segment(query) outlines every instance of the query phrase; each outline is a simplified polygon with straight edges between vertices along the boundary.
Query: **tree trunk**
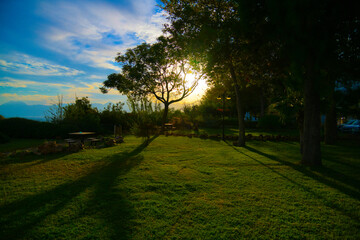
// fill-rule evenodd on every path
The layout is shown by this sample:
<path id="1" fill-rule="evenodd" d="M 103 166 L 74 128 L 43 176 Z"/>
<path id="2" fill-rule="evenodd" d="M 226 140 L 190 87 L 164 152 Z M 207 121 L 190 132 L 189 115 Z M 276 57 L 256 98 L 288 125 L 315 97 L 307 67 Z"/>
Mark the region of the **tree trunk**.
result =
<path id="1" fill-rule="evenodd" d="M 165 127 L 165 123 L 167 122 L 167 118 L 169 106 L 169 104 L 165 103 L 164 104 L 164 109 L 162 123 L 161 129 L 161 133 L 164 133 Z"/>
<path id="2" fill-rule="evenodd" d="M 234 84 L 236 99 L 236 105 L 238 116 L 238 122 L 239 134 L 237 146 L 242 147 L 246 146 L 245 145 L 245 123 L 244 118 L 245 114 L 244 107 L 242 103 L 241 97 L 239 84 L 238 83 L 236 74 L 232 62 L 230 62 L 229 67 L 230 73 Z"/>
<path id="3" fill-rule="evenodd" d="M 260 117 L 263 117 L 265 112 L 265 103 L 264 96 L 264 92 L 263 88 L 261 88 L 260 103 Z"/>
<path id="4" fill-rule="evenodd" d="M 245 117 L 244 107 L 241 101 L 241 99 L 240 90 L 238 85 L 236 82 L 235 87 L 236 99 L 236 103 L 238 115 L 238 123 L 239 131 L 238 146 L 242 146 L 241 147 L 245 146 L 245 126 L 244 115 Z"/>
<path id="5" fill-rule="evenodd" d="M 332 145 L 336 144 L 337 140 L 337 131 L 336 114 L 335 101 L 334 97 L 335 93 L 335 82 L 331 80 L 330 92 L 328 96 L 329 98 L 329 104 L 326 115 L 325 124 L 325 144 Z"/>
<path id="6" fill-rule="evenodd" d="M 297 114 L 296 118 L 297 120 L 299 132 L 300 140 L 299 138 L 300 144 L 300 153 L 303 154 L 304 138 L 304 111 L 302 110 L 300 110 Z"/>
<path id="7" fill-rule="evenodd" d="M 320 143 L 321 139 L 320 132 L 320 102 L 319 85 L 320 79 L 319 79 L 319 74 L 315 74 L 314 69 L 315 68 L 314 63 L 310 57 L 307 68 L 307 73 L 305 78 L 304 91 L 304 130 L 303 143 L 302 164 L 307 165 L 318 166 L 322 165 L 321 158 L 321 150 Z"/>

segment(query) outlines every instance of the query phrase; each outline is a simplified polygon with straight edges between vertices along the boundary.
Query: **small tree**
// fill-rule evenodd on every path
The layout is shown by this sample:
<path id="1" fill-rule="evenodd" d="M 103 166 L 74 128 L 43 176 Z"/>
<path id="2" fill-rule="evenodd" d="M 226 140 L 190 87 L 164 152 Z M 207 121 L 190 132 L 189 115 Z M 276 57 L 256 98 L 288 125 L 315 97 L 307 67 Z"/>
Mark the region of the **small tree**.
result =
<path id="1" fill-rule="evenodd" d="M 51 106 L 47 112 L 45 114 L 45 119 L 49 122 L 56 124 L 57 124 L 61 123 L 64 119 L 64 110 L 63 95 L 57 95 L 57 102 Z"/>
<path id="2" fill-rule="evenodd" d="M 83 131 L 98 131 L 100 128 L 100 117 L 97 108 L 93 108 L 87 96 L 82 98 L 76 98 L 75 103 L 69 104 L 64 107 L 64 123 L 73 126 L 74 130 Z"/>
<path id="3" fill-rule="evenodd" d="M 121 125 L 122 129 L 129 130 L 131 126 L 131 120 L 130 120 L 128 115 L 123 109 L 124 103 L 119 102 L 115 104 L 109 103 L 104 110 L 99 113 L 101 125 L 108 131 L 113 130 L 113 126 L 116 125 Z"/>
<path id="4" fill-rule="evenodd" d="M 145 138 L 145 141 L 149 141 L 150 137 L 151 136 L 156 134 L 156 123 L 158 122 L 158 118 L 160 111 L 159 105 L 155 104 L 153 108 L 152 102 L 145 98 L 141 99 L 138 101 L 128 96 L 128 102 L 133 115 L 133 120 L 134 122 L 131 131 L 135 136 Z"/>
<path id="5" fill-rule="evenodd" d="M 115 88 L 122 94 L 126 94 L 135 98 L 140 99 L 147 97 L 152 97 L 159 101 L 164 105 L 164 109 L 162 123 L 162 131 L 167 120 L 168 111 L 171 104 L 181 101 L 192 93 L 196 87 L 201 76 L 196 74 L 194 82 L 190 83 L 186 80 L 187 74 L 192 70 L 198 70 L 196 65 L 192 64 L 185 56 L 181 49 L 171 43 L 169 39 L 162 37 L 154 44 L 150 44 L 144 43 L 132 49 L 128 49 L 125 54 L 118 54 L 116 61 L 120 63 L 122 67 L 122 73 L 113 73 L 108 76 L 108 80 L 104 81 L 102 89 L 100 88 L 103 93 L 107 93 L 108 89 Z M 196 63 L 194 60 L 192 63 Z"/>

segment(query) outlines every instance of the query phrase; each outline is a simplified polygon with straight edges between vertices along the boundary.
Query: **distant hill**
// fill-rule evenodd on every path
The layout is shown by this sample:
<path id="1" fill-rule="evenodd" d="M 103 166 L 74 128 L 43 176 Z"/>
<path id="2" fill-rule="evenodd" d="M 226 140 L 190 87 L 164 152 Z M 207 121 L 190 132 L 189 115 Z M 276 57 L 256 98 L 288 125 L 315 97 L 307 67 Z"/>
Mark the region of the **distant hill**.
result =
<path id="1" fill-rule="evenodd" d="M 27 105 L 26 103 L 22 102 L 15 101 L 11 101 L 0 105 L 0 115 L 4 116 L 5 118 L 18 117 L 27 118 L 35 120 L 39 120 L 41 121 L 45 120 L 45 114 L 49 109 L 50 105 Z"/>
<path id="2" fill-rule="evenodd" d="M 52 105 L 29 105 L 23 102 L 19 101 L 11 101 L 0 105 L 0 115 L 4 116 L 6 118 L 18 117 L 30 119 L 40 121 L 45 121 L 45 115 L 51 106 Z M 103 104 L 99 103 L 93 103 L 92 106 L 97 108 L 100 112 L 101 111 L 110 103 Z M 128 110 L 127 106 L 124 106 L 124 110 Z"/>

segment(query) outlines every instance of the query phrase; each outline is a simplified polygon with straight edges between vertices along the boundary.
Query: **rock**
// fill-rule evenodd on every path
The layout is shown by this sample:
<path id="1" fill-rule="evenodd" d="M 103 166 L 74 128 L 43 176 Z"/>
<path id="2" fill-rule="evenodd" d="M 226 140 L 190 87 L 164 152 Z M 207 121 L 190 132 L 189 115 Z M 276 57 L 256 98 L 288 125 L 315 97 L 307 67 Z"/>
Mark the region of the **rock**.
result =
<path id="1" fill-rule="evenodd" d="M 77 152 L 81 150 L 82 148 L 83 150 L 83 145 L 80 143 L 76 143 L 74 144 L 70 144 L 69 148 L 67 149 L 71 152 Z"/>
<path id="2" fill-rule="evenodd" d="M 118 143 L 123 143 L 124 142 L 124 138 L 119 136 L 115 138 L 115 142 Z"/>
<path id="3" fill-rule="evenodd" d="M 37 155 L 45 155 L 55 153 L 59 153 L 64 151 L 65 150 L 65 146 L 60 144 L 57 144 L 56 141 L 48 141 L 50 142 L 45 142 L 45 143 L 37 147 L 39 148 L 35 149 L 31 149 L 30 152 Z M 74 145 L 76 144 L 71 144 Z"/>
<path id="4" fill-rule="evenodd" d="M 106 139 L 105 142 L 105 146 L 107 147 L 111 147 L 115 145 L 116 144 L 116 140 L 114 139 L 109 138 L 111 139 Z"/>

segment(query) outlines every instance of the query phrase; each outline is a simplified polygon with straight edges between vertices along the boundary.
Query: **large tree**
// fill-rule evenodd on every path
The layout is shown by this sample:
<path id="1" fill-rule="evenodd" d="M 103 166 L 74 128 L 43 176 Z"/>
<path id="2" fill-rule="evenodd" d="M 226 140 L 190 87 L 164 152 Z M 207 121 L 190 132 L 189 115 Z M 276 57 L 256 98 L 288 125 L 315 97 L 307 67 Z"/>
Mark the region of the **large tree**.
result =
<path id="1" fill-rule="evenodd" d="M 206 64 L 206 74 L 211 82 L 221 82 L 228 88 L 232 88 L 235 93 L 238 116 L 238 123 L 239 131 L 238 146 L 245 146 L 245 124 L 244 119 L 246 106 L 244 98 L 244 93 L 251 82 L 256 78 L 254 74 L 260 63 L 263 64 L 266 60 L 270 58 L 269 50 L 273 51 L 277 48 L 261 41 L 263 32 L 255 28 L 262 28 L 266 21 L 258 22 L 252 32 L 247 29 L 241 27 L 242 23 L 242 12 L 239 11 L 239 4 L 235 1 L 228 1 L 206 0 L 200 1 L 180 0 L 163 0 L 164 5 L 163 7 L 170 15 L 171 24 L 166 27 L 167 32 L 172 35 L 179 45 L 184 45 L 194 53 L 198 53 L 199 59 Z"/>
<path id="2" fill-rule="evenodd" d="M 182 49 L 174 45 L 169 38 L 160 37 L 156 43 L 152 44 L 143 43 L 134 48 L 128 50 L 123 54 L 119 53 L 115 60 L 121 64 L 122 69 L 122 73 L 114 73 L 109 75 L 107 80 L 103 82 L 102 92 L 105 93 L 111 88 L 115 88 L 122 94 L 126 94 L 139 99 L 146 97 L 151 97 L 161 102 L 164 105 L 162 131 L 167 120 L 168 111 L 171 104 L 181 101 L 192 93 L 196 87 L 202 75 L 197 71 L 199 66 L 196 61 L 190 61 Z M 189 73 L 196 78 L 191 82 L 186 80 Z"/>
<path id="3" fill-rule="evenodd" d="M 303 126 L 304 138 L 302 156 L 302 163 L 308 165 L 321 165 L 320 134 L 320 100 L 323 99 L 329 103 L 328 126 L 334 128 L 334 122 L 335 116 L 333 110 L 334 101 L 331 97 L 334 89 L 334 82 L 336 79 L 336 73 L 347 71 L 344 67 L 334 71 L 335 66 L 339 66 L 341 55 L 351 56 L 356 52 L 356 48 L 352 48 L 349 53 L 342 49 L 348 49 L 346 46 L 351 38 L 351 33 L 357 32 L 358 24 L 358 14 L 348 2 L 328 1 L 323 0 L 317 1 L 265 1 L 270 21 L 273 25 L 274 33 L 271 35 L 283 43 L 283 47 L 288 54 L 292 73 L 298 78 L 302 80 L 303 87 L 304 107 L 304 128 Z M 354 27 L 348 32 L 348 28 L 349 23 Z M 342 37 L 349 41 L 341 42 Z M 359 55 L 355 54 L 357 59 Z"/>
<path id="4" fill-rule="evenodd" d="M 329 99 L 326 111 L 325 134 L 325 144 L 332 144 L 336 143 L 337 135 L 337 128 L 336 124 L 337 110 L 336 105 L 340 105 L 340 99 L 335 98 L 340 95 L 335 93 L 335 86 L 349 86 L 350 92 L 355 89 L 360 79 L 360 48 L 359 19 L 357 11 L 343 11 L 350 6 L 341 3 L 337 12 L 337 21 L 333 21 L 334 33 L 331 40 L 335 49 L 331 52 L 332 56 L 327 58 L 329 65 L 327 70 Z M 356 93 L 357 99 L 355 102 L 359 103 L 360 96 Z M 352 104 L 348 104 L 345 108 L 350 109 Z"/>
<path id="5" fill-rule="evenodd" d="M 359 21 L 357 12 L 349 2 L 328 1 L 324 0 L 315 1 L 303 0 L 286 1 L 278 0 L 230 0 L 226 1 L 210 0 L 193 1 L 187 0 L 163 0 L 166 9 L 171 17 L 170 33 L 188 41 L 183 35 L 190 39 L 198 39 L 198 44 L 208 58 L 208 62 L 214 72 L 217 69 L 226 76 L 232 79 L 238 99 L 239 117 L 239 142 L 243 137 L 243 125 L 242 121 L 243 105 L 241 98 L 241 92 L 246 84 L 244 80 L 248 78 L 251 79 L 254 71 L 262 71 L 260 62 L 266 63 L 267 60 L 274 70 L 273 57 L 280 56 L 282 68 L 280 68 L 284 75 L 291 75 L 290 79 L 301 82 L 302 88 L 299 92 L 303 95 L 304 103 L 303 140 L 302 163 L 308 165 L 321 165 L 320 134 L 320 100 L 329 96 L 324 86 L 332 84 L 325 84 L 333 78 L 331 68 L 338 63 L 339 57 L 344 54 L 352 56 L 358 61 L 358 46 L 355 42 L 351 48 L 347 46 L 354 35 L 358 35 L 358 29 Z M 264 54 L 259 58 L 259 49 L 265 49 Z M 343 48 L 351 52 L 343 51 L 335 52 Z M 272 73 L 260 74 L 270 76 Z M 348 32 L 349 25 L 353 26 Z M 241 146 L 245 142 L 240 142 Z"/>

